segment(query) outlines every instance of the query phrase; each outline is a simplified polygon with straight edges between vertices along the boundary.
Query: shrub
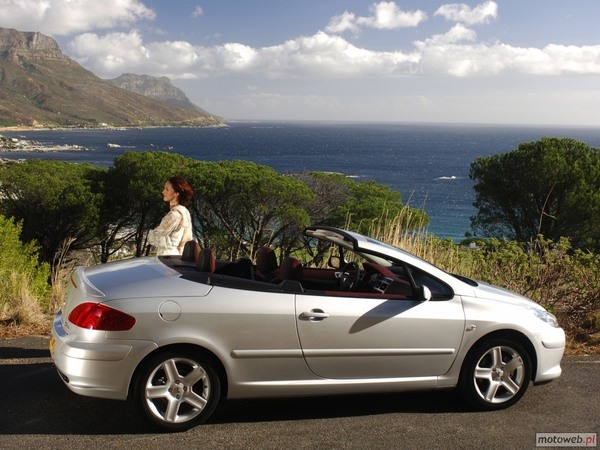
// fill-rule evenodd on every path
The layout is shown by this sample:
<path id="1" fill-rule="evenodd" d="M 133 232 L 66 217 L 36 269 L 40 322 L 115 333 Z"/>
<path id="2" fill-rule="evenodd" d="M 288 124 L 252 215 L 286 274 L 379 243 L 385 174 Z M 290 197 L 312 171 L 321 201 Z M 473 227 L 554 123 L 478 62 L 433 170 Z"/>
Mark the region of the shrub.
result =
<path id="1" fill-rule="evenodd" d="M 34 242 L 24 244 L 20 241 L 21 229 L 21 224 L 0 215 L 0 319 L 4 324 L 25 325 L 36 325 L 43 321 L 44 313 L 49 306 L 50 296 L 49 277 L 50 271 L 48 263 L 38 263 L 38 249 Z"/>
<path id="2" fill-rule="evenodd" d="M 600 255 L 572 248 L 568 239 L 562 237 L 557 243 L 539 236 L 536 240 L 527 245 L 509 241 L 490 240 L 487 245 L 475 254 L 473 272 L 469 275 L 482 280 L 508 288 L 534 300 L 556 315 L 560 324 L 566 330 L 570 340 L 585 341 L 590 334 L 596 331 L 590 325 L 590 320 L 600 308 Z"/>

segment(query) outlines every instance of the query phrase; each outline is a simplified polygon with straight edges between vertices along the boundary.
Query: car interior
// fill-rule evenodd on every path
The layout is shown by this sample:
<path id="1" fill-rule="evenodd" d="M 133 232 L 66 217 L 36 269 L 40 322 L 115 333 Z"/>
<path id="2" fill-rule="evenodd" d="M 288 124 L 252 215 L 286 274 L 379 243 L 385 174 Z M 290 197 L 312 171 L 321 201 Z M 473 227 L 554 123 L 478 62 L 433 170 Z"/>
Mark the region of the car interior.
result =
<path id="1" fill-rule="evenodd" d="M 186 244 L 182 256 L 163 256 L 159 257 L 162 262 L 179 272 L 183 279 L 212 285 L 242 289 L 275 292 L 294 292 L 315 295 L 369 297 L 397 299 L 415 299 L 426 300 L 419 287 L 424 284 L 432 287 L 433 299 L 445 299 L 452 298 L 452 293 L 446 285 L 415 269 L 399 266 L 386 267 L 373 261 L 344 261 L 349 257 L 351 252 L 345 252 L 340 247 L 338 256 L 329 259 L 327 267 L 313 267 L 292 256 L 284 256 L 279 264 L 275 250 L 268 246 L 261 247 L 256 253 L 254 264 L 249 258 L 241 258 L 236 261 L 221 261 L 216 259 L 213 251 L 209 248 L 203 248 L 195 241 L 191 241 Z M 352 253 L 354 260 L 359 256 Z"/>

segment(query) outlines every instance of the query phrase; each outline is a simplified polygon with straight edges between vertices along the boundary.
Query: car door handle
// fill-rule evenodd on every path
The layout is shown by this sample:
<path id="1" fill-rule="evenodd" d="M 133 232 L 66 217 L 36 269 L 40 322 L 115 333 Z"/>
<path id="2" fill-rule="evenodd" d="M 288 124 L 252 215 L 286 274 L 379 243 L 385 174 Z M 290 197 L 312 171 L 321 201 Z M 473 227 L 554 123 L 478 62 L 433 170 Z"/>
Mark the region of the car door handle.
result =
<path id="1" fill-rule="evenodd" d="M 321 320 L 329 317 L 329 314 L 319 309 L 315 309 L 308 312 L 304 312 L 300 314 L 300 318 L 302 319 L 309 320 Z"/>

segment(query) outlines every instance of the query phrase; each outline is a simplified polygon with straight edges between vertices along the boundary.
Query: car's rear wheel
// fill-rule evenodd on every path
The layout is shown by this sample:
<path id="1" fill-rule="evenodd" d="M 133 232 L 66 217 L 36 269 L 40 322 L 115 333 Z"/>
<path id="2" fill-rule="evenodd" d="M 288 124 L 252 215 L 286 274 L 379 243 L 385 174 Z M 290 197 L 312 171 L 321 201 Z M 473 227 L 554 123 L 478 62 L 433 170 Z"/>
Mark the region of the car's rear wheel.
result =
<path id="1" fill-rule="evenodd" d="M 145 362 L 137 374 L 133 389 L 133 399 L 142 416 L 152 425 L 166 431 L 183 431 L 206 421 L 214 411 L 220 401 L 221 385 L 217 373 L 209 359 L 193 352 L 179 351 L 171 351 L 155 355 Z"/>
<path id="2" fill-rule="evenodd" d="M 508 339 L 492 339 L 479 344 L 468 356 L 464 364 L 459 387 L 462 395 L 467 402 L 478 409 L 485 410 L 494 410 L 506 408 L 516 403 L 524 395 L 531 379 L 532 365 L 528 352 L 518 343 Z"/>

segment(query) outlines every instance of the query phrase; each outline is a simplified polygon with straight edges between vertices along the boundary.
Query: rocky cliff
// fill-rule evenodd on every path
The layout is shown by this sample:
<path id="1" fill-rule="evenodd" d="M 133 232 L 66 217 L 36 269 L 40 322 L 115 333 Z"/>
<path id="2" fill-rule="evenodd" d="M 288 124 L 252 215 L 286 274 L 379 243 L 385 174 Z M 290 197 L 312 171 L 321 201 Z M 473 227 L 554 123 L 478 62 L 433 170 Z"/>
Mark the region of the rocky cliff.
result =
<path id="1" fill-rule="evenodd" d="M 61 51 L 57 43 L 51 38 L 40 33 L 28 32 L 20 32 L 16 30 L 0 28 L 0 53 L 5 53 L 6 59 L 11 60 L 15 63 L 18 63 L 19 59 L 29 59 L 39 61 L 55 59 L 66 62 L 71 61 Z"/>
<path id="2" fill-rule="evenodd" d="M 115 126 L 222 126 L 221 120 L 199 109 L 183 109 L 119 87 L 110 82 L 101 79 L 63 54 L 58 45 L 52 38 L 39 33 L 0 28 L 0 126 L 87 126 L 91 127 L 108 125 Z"/>
<path id="3" fill-rule="evenodd" d="M 205 112 L 200 108 L 191 102 L 182 90 L 174 86 L 168 77 L 155 77 L 147 75 L 141 75 L 126 73 L 114 79 L 106 80 L 123 89 L 152 98 L 175 107 L 188 110 Z"/>

